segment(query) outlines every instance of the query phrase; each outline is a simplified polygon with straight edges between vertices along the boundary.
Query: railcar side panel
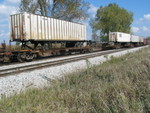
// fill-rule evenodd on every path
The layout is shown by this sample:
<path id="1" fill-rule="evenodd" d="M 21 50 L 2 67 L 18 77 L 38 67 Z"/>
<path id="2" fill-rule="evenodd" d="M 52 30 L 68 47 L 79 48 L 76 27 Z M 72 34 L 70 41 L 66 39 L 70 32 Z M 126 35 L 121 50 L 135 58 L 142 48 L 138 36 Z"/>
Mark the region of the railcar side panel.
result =
<path id="1" fill-rule="evenodd" d="M 144 38 L 140 37 L 139 41 L 140 43 L 144 43 Z"/>
<path id="2" fill-rule="evenodd" d="M 82 41 L 86 40 L 86 26 L 82 24 L 75 23 L 67 21 L 42 16 L 28 13 L 20 13 L 22 14 L 18 14 L 12 15 L 10 16 L 11 28 L 11 40 L 16 41 L 26 41 L 30 40 L 41 41 L 49 41 L 54 40 L 58 41 L 62 40 L 66 41 Z"/>
<path id="3" fill-rule="evenodd" d="M 131 42 L 135 42 L 136 43 L 140 42 L 140 37 L 139 36 L 131 35 Z"/>
<path id="4" fill-rule="evenodd" d="M 109 35 L 109 41 L 112 42 L 130 42 L 131 39 L 129 38 L 131 37 L 130 34 L 118 32 L 110 32 Z"/>

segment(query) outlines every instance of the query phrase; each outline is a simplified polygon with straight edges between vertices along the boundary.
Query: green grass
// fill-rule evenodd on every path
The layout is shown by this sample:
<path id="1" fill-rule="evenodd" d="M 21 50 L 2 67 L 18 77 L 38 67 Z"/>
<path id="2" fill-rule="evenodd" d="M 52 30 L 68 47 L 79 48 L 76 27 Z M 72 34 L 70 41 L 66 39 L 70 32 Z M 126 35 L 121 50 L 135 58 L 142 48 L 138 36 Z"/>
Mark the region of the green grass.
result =
<path id="1" fill-rule="evenodd" d="M 116 58 L 112 57 L 112 60 L 106 62 L 101 65 L 94 67 L 90 68 L 90 65 L 87 70 L 80 73 L 74 73 L 70 75 L 67 75 L 59 80 L 55 80 L 51 81 L 52 85 L 51 87 L 42 89 L 43 90 L 33 89 L 28 91 L 24 93 L 7 98 L 3 98 L 0 102 L 0 112 L 3 113 L 62 113 L 149 113 L 150 111 L 150 47 L 145 49 L 144 49 L 137 52 L 128 54 L 120 58 Z"/>

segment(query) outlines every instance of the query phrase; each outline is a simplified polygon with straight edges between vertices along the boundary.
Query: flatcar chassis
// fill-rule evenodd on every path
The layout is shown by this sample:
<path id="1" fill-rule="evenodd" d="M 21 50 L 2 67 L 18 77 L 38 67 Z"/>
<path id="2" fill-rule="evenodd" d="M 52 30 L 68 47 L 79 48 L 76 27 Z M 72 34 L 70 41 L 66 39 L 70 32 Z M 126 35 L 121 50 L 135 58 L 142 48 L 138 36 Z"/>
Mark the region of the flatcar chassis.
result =
<path id="1" fill-rule="evenodd" d="M 51 56 L 62 55 L 76 53 L 82 53 L 91 52 L 93 49 L 91 41 L 49 41 L 35 41 L 32 40 L 28 41 L 19 41 L 19 42 L 21 45 L 21 50 L 16 51 L 12 51 L 12 50 L 7 51 L 5 47 L 1 48 L 0 55 L 0 62 L 7 62 L 18 61 L 20 62 L 31 61 L 35 59 L 40 57 Z M 52 47 L 53 44 L 58 44 L 61 46 L 59 47 Z M 11 44 L 10 45 L 11 47 Z"/>

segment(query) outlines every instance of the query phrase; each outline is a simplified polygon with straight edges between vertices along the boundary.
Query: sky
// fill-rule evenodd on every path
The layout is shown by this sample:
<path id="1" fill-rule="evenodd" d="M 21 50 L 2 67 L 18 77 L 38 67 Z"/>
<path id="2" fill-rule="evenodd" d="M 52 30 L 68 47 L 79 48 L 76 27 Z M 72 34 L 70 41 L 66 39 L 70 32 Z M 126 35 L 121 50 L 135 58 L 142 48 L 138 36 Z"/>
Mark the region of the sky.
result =
<path id="1" fill-rule="evenodd" d="M 150 0 L 84 0 L 90 3 L 90 7 L 87 12 L 88 12 L 89 16 L 90 15 L 88 20 L 82 23 L 86 24 L 87 28 L 87 39 L 90 40 L 91 38 L 92 33 L 91 30 L 89 23 L 90 18 L 94 18 L 96 14 L 97 9 L 101 6 L 106 6 L 111 3 L 115 3 L 119 5 L 121 7 L 126 9 L 134 14 L 133 18 L 134 20 L 131 26 L 131 29 L 134 35 L 143 36 L 141 37 L 146 37 L 150 36 Z M 14 14 L 18 12 L 18 8 L 20 1 L 21 0 L 0 0 L 0 43 L 4 40 L 8 41 L 10 36 L 9 35 L 10 28 L 9 27 L 9 15 Z"/>

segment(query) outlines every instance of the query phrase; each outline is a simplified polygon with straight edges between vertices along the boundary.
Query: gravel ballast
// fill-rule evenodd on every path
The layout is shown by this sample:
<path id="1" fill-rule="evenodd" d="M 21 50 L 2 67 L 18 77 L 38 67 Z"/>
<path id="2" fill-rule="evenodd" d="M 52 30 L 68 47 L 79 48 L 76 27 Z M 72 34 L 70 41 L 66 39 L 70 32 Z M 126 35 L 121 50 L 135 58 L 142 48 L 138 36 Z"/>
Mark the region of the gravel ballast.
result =
<path id="1" fill-rule="evenodd" d="M 55 79 L 63 76 L 66 74 L 72 73 L 75 72 L 79 72 L 85 69 L 87 69 L 88 66 L 92 66 L 100 64 L 108 60 L 113 56 L 115 57 L 119 57 L 128 53 L 134 52 L 138 50 L 149 46 L 142 46 L 144 47 L 140 47 L 127 50 L 106 55 L 103 55 L 98 57 L 90 58 L 86 60 L 82 60 L 70 63 L 60 65 L 52 67 L 42 68 L 43 69 L 34 70 L 29 72 L 25 72 L 18 74 L 5 77 L 1 77 L 0 80 L 0 98 L 3 96 L 9 97 L 9 96 L 28 90 L 26 89 L 35 88 L 42 88 L 46 86 L 49 86 L 51 82 L 50 83 L 51 79 Z M 6 68 L 7 66 L 4 67 L 4 66 L 0 68 Z M 46 61 L 41 61 L 44 62 Z M 33 64 L 35 63 L 34 61 Z M 19 65 L 21 65 L 20 63 Z M 27 65 L 26 63 L 25 65 Z"/>

